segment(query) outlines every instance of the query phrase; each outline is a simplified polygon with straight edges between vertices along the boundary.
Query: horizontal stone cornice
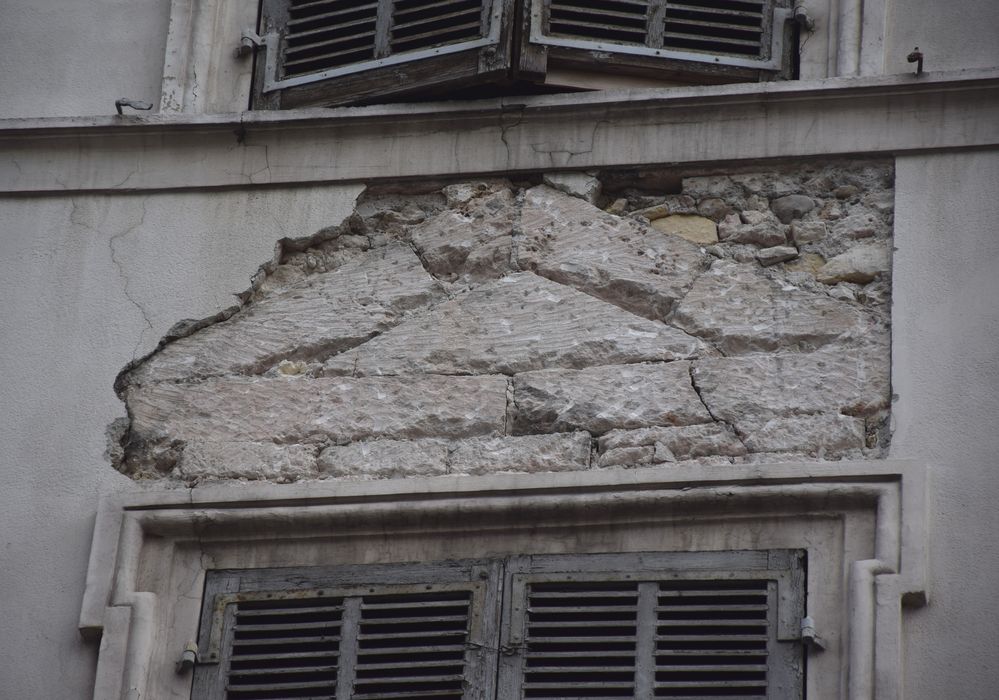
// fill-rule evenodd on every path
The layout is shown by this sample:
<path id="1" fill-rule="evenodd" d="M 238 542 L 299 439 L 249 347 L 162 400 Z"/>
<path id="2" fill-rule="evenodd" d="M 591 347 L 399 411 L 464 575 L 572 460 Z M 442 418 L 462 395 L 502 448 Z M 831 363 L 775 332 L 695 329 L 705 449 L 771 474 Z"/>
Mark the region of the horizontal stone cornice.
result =
<path id="1" fill-rule="evenodd" d="M 955 72 L 719 86 L 583 93 L 474 101 L 206 115 L 111 116 L 0 120 L 0 193 L 40 193 L 208 188 L 481 175 L 556 169 L 580 169 L 786 158 L 978 148 L 999 145 L 999 69 Z"/>

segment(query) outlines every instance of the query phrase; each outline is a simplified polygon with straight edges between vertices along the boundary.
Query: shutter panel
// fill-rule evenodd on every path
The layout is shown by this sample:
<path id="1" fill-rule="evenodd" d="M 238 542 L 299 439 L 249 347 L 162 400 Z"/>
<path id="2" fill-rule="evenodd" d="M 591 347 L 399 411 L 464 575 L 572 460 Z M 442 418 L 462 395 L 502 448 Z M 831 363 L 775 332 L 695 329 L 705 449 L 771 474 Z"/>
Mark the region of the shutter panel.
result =
<path id="1" fill-rule="evenodd" d="M 500 690 L 501 698 L 568 699 L 597 698 L 765 698 L 785 700 L 802 697 L 802 651 L 797 627 L 804 613 L 803 554 L 796 551 L 518 557 L 508 572 L 508 601 L 504 619 L 504 645 L 511 653 L 501 659 Z"/>
<path id="2" fill-rule="evenodd" d="M 512 0 L 263 0 L 259 32 L 266 41 L 256 60 L 253 107 L 258 109 L 357 104 L 374 97 L 384 99 L 485 82 L 509 70 Z"/>
<path id="3" fill-rule="evenodd" d="M 387 700 L 407 698 L 434 698 L 442 700 L 492 700 L 495 684 L 497 631 L 501 562 L 464 561 L 435 564 L 410 564 L 325 568 L 210 571 L 207 577 L 199 643 L 200 653 L 192 697 L 196 700 L 275 700 L 289 698 L 328 698 L 332 700 Z"/>
<path id="4" fill-rule="evenodd" d="M 549 64 L 594 70 L 615 70 L 623 67 L 636 73 L 689 82 L 729 82 L 737 80 L 790 77 L 791 28 L 787 23 L 791 16 L 789 0 L 527 0 L 530 4 L 530 25 L 527 42 L 520 52 L 537 64 L 537 50 L 544 49 Z"/>

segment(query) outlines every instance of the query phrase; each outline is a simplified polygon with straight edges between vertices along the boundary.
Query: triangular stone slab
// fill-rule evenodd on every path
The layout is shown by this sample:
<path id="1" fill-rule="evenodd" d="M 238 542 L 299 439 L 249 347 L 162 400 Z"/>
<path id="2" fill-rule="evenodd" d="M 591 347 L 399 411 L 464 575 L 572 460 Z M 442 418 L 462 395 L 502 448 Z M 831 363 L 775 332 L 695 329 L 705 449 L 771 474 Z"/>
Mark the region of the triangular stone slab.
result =
<path id="1" fill-rule="evenodd" d="M 647 320 L 568 287 L 529 273 L 518 273 L 483 285 L 425 313 L 410 318 L 383 335 L 327 361 L 323 370 L 328 374 L 363 376 L 417 373 L 459 374 L 510 374 L 553 367 L 570 368 L 691 358 L 712 353 L 703 342 L 663 323 Z"/>

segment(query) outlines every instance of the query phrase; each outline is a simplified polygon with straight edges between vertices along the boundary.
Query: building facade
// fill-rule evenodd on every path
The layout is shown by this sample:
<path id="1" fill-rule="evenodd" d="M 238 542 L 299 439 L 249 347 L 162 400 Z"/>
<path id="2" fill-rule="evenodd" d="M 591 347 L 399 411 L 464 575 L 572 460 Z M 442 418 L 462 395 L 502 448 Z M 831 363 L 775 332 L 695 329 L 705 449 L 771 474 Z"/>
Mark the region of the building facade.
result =
<path id="1" fill-rule="evenodd" d="M 998 221 L 999 11 L 991 2 L 858 2 L 518 3 L 249 3 L 232 0 L 12 4 L 0 33 L 0 162 L 5 389 L 2 601 L 6 663 L 0 696 L 52 698 L 377 697 L 692 697 L 715 691 L 770 698 L 992 698 L 999 676 L 991 646 L 999 521 L 992 503 L 999 408 Z M 337 646 L 304 649 L 245 651 L 276 595 L 283 626 L 260 634 L 279 641 L 309 629 L 336 630 Z M 423 618 L 436 604 L 452 617 Z"/>

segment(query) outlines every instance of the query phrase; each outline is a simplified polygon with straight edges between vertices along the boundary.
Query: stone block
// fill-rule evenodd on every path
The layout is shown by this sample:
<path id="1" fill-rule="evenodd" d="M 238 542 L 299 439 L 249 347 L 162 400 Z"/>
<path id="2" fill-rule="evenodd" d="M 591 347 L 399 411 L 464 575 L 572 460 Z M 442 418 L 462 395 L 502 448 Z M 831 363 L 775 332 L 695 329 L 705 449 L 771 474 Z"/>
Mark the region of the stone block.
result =
<path id="1" fill-rule="evenodd" d="M 194 440 L 187 443 L 183 448 L 174 475 L 188 482 L 241 479 L 288 482 L 317 477 L 316 446 L 295 444 L 285 445 L 263 442 Z"/>
<path id="2" fill-rule="evenodd" d="M 780 417 L 754 424 L 750 415 L 740 422 L 740 428 L 744 433 L 745 444 L 753 452 L 798 452 L 821 458 L 834 458 L 853 450 L 864 448 L 865 422 L 863 418 L 832 413 L 821 413 L 812 415 Z"/>
<path id="3" fill-rule="evenodd" d="M 832 258 L 816 272 L 816 279 L 826 284 L 835 284 L 839 282 L 849 282 L 861 284 L 866 284 L 872 281 L 880 275 L 886 274 L 890 268 L 890 258 L 888 248 L 884 243 L 874 242 L 869 242 L 856 245 L 845 252 Z"/>
<path id="4" fill-rule="evenodd" d="M 186 442 L 197 441 L 304 443 L 330 440 L 339 444 L 382 437 L 399 439 L 432 437 L 457 438 L 503 433 L 505 425 L 507 381 L 504 377 L 451 377 L 429 375 L 400 378 L 366 378 L 242 377 L 218 378 L 190 384 L 162 383 L 127 389 L 126 401 L 133 420 L 132 431 L 151 441 L 165 436 Z"/>
<path id="5" fill-rule="evenodd" d="M 318 470 L 322 476 L 337 478 L 399 478 L 444 475 L 447 471 L 448 442 L 442 440 L 377 440 L 365 442 L 357 442 L 341 446 L 331 446 L 323 449 L 318 458 Z"/>
<path id="6" fill-rule="evenodd" d="M 691 358 L 710 351 L 703 342 L 669 326 L 637 316 L 598 299 L 530 273 L 518 273 L 486 284 L 407 321 L 361 346 L 330 359 L 325 366 L 325 373 L 356 376 L 403 374 L 407 372 L 449 374 L 510 374 L 549 367 L 579 368 L 596 365 Z"/>
<path id="7" fill-rule="evenodd" d="M 447 209 L 410 230 L 410 239 L 420 254 L 428 270 L 439 279 L 450 281 L 479 281 L 498 277 L 509 271 L 517 209 L 514 194 L 504 188 L 471 198 L 459 209 Z"/>
<path id="8" fill-rule="evenodd" d="M 516 434 L 585 430 L 595 434 L 601 434 L 614 429 L 631 429 L 650 426 L 681 425 L 710 422 L 711 418 L 692 387 L 689 374 L 690 363 L 679 361 L 663 364 L 643 364 L 596 367 L 580 370 L 549 369 L 517 375 L 514 379 L 514 408 L 513 427 Z"/>
<path id="9" fill-rule="evenodd" d="M 768 247 L 785 244 L 786 240 L 786 234 L 780 223 L 775 220 L 771 221 L 762 217 L 758 223 L 743 223 L 741 215 L 730 214 L 718 224 L 718 236 L 720 240 L 733 243 L 753 244 Z M 752 219 L 757 217 L 746 217 Z"/>
<path id="10" fill-rule="evenodd" d="M 843 337 L 862 337 L 875 329 L 875 321 L 862 310 L 818 292 L 782 285 L 764 276 L 755 266 L 720 260 L 713 265 L 710 271 L 700 277 L 674 314 L 673 323 L 689 333 L 710 341 L 728 355 L 787 347 L 816 348 Z"/>
<path id="11" fill-rule="evenodd" d="M 687 214 L 675 214 L 652 221 L 652 227 L 662 233 L 679 236 L 694 243 L 707 245 L 718 242 L 717 227 L 714 221 L 705 217 Z"/>
<path id="12" fill-rule="evenodd" d="M 515 240 L 518 263 L 521 269 L 528 270 L 649 318 L 661 320 L 666 318 L 676 300 L 682 297 L 695 278 L 705 269 L 710 258 L 702 253 L 698 246 L 676 236 L 665 235 L 633 219 L 611 216 L 584 202 L 540 185 L 525 194 L 520 223 L 520 233 Z"/>
<path id="13" fill-rule="evenodd" d="M 760 264 L 765 267 L 794 259 L 798 256 L 798 252 L 796 248 L 789 246 L 774 246 L 776 247 L 765 248 L 758 251 L 756 257 Z"/>
<path id="14" fill-rule="evenodd" d="M 732 207 L 724 200 L 714 197 L 708 197 L 697 203 L 697 210 L 699 214 L 710 219 L 716 223 L 722 221 L 725 217 L 733 212 Z"/>
<path id="15" fill-rule="evenodd" d="M 731 424 L 738 430 L 747 419 L 754 425 L 772 418 L 821 413 L 840 413 L 852 416 L 871 415 L 889 406 L 890 356 L 886 333 L 871 337 L 869 343 L 861 346 L 829 347 L 810 353 L 785 352 L 703 360 L 694 364 L 693 376 L 702 398 L 714 416 Z"/>
<path id="16" fill-rule="evenodd" d="M 279 293 L 251 304 L 225 321 L 217 323 L 167 345 L 130 373 L 128 383 L 139 384 L 237 373 L 258 374 L 283 360 L 313 359 L 350 348 L 397 323 L 407 311 L 427 305 L 444 294 L 440 286 L 424 269 L 418 258 L 408 246 L 398 244 L 365 253 L 335 271 L 311 276 Z"/>
<path id="17" fill-rule="evenodd" d="M 590 467 L 590 435 L 584 432 L 548 435 L 533 435 L 477 438 L 455 441 L 451 445 L 449 457 L 449 472 L 457 474 L 482 475 L 500 472 L 548 472 L 584 470 Z"/>
<path id="18" fill-rule="evenodd" d="M 826 235 L 826 224 L 822 221 L 794 221 L 791 225 L 791 236 L 794 242 L 799 245 L 807 243 L 816 242 L 822 240 Z"/>
<path id="19" fill-rule="evenodd" d="M 597 463 L 597 467 L 623 466 L 650 464 L 655 461 L 655 446 L 639 446 L 635 447 L 625 447 L 612 449 L 600 454 Z"/>

